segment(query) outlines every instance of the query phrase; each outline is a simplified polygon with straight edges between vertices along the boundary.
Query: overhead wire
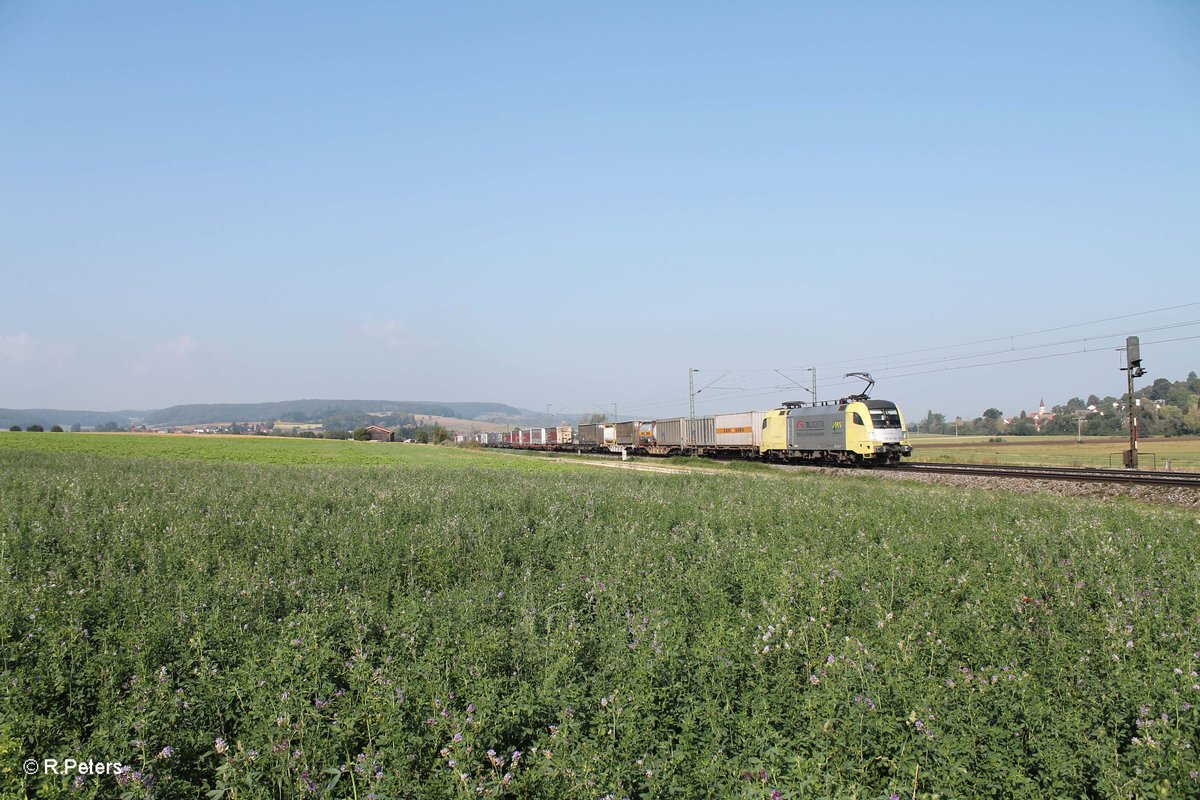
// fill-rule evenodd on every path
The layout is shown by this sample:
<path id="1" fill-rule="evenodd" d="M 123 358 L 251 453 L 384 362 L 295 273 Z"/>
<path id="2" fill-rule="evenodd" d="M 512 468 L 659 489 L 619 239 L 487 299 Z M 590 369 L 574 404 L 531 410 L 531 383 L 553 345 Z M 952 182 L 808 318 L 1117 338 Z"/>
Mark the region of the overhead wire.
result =
<path id="1" fill-rule="evenodd" d="M 851 362 L 858 363 L 875 359 L 897 357 L 960 347 L 965 347 L 1038 335 L 1107 322 L 1192 307 L 1200 306 L 1200 300 L 1183 304 L 1110 317 L 1022 333 L 994 337 L 956 344 L 941 345 L 894 353 L 862 359 L 845 359 L 812 365 L 818 367 Z"/>
<path id="2" fill-rule="evenodd" d="M 714 383 L 729 375 L 746 376 L 774 372 L 791 381 L 793 385 L 725 386 L 719 387 L 709 384 L 694 394 L 697 405 L 707 406 L 727 400 L 757 398 L 796 388 L 807 389 L 783 372 L 801 372 L 839 365 L 866 366 L 873 372 L 890 379 L 1072 356 L 1098 352 L 1103 341 L 1126 335 L 1125 331 L 1016 346 L 1019 339 L 1153 314 L 1200 306 L 1200 300 L 1181 304 L 1025 332 L 958 343 L 938 345 L 865 358 L 832 360 L 803 367 L 712 368 L 694 369 L 698 373 L 723 373 Z M 667 408 L 678 408 L 684 404 L 683 398 L 659 396 L 641 401 L 618 401 L 619 407 L 630 412 L 646 412 Z M 1010 347 L 917 360 L 904 357 L 993 343 L 1009 341 Z M 1082 344 L 1081 348 L 1061 352 L 1002 359 L 992 357 L 1010 353 L 1018 353 Z M 1164 331 L 1200 325 L 1200 319 L 1140 328 L 1139 333 Z M 819 384 L 824 391 L 855 385 L 855 381 L 836 380 Z M 1200 336 L 1187 336 L 1153 340 L 1142 344 L 1156 344 L 1192 340 Z M 919 369 L 939 364 L 939 368 Z M 982 360 L 975 363 L 949 363 Z M 654 416 L 641 413 L 637 416 Z"/>
<path id="3" fill-rule="evenodd" d="M 1127 335 L 1124 331 L 1110 334 L 1101 334 L 1075 339 L 1035 344 L 1003 349 L 947 356 L 937 359 L 930 359 L 922 361 L 905 362 L 884 367 L 884 371 L 892 369 L 903 369 L 935 363 L 948 360 L 961 360 L 986 357 L 1005 353 L 1018 352 L 1061 346 L 1101 341 Z M 1179 328 L 1200 325 L 1200 320 L 1186 322 L 1150 328 L 1142 330 L 1152 332 Z"/>

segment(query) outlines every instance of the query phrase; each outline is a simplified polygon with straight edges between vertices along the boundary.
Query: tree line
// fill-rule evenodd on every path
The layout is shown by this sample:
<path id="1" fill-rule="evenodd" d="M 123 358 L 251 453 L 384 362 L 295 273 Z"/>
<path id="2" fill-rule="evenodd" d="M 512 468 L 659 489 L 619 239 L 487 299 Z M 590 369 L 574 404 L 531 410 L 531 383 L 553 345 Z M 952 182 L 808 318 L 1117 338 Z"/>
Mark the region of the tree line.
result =
<path id="1" fill-rule="evenodd" d="M 1122 435 L 1128 432 L 1128 395 L 1099 397 L 1093 393 L 1086 398 L 1076 397 L 1050 408 L 1048 418 L 1039 420 L 1024 410 L 1006 422 L 1004 413 L 995 407 L 989 408 L 973 419 L 954 418 L 929 410 L 923 419 L 909 422 L 911 428 L 922 433 L 973 435 L 1005 435 L 1018 436 L 1080 434 L 1088 436 L 1105 436 Z M 1159 377 L 1151 385 L 1135 391 L 1134 396 L 1138 403 L 1136 412 L 1140 434 L 1167 436 L 1200 435 L 1200 377 L 1192 370 L 1184 381 L 1172 381 Z"/>

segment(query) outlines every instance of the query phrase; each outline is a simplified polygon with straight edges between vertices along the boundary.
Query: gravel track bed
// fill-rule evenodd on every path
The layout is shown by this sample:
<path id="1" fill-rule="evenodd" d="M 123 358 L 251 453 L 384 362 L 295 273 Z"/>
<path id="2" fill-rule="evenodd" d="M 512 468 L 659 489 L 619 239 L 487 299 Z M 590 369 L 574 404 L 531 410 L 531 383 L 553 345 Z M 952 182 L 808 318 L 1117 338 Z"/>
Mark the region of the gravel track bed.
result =
<path id="1" fill-rule="evenodd" d="M 947 474 L 941 473 L 916 473 L 883 469 L 865 470 L 799 465 L 773 465 L 774 469 L 785 471 L 805 471 L 843 477 L 852 476 L 871 476 L 883 479 L 939 484 L 989 491 L 1055 494 L 1066 497 L 1105 499 L 1124 497 L 1153 505 L 1164 505 L 1200 509 L 1200 490 L 1190 488 L 1150 486 L 1119 483 L 1082 482 Z M 575 463 L 648 472 L 673 473 L 735 474 L 752 475 L 756 473 L 732 473 L 719 468 L 708 469 L 690 466 L 660 466 L 637 462 L 610 461 L 605 458 L 598 457 L 594 459 L 570 459 Z"/>
<path id="2" fill-rule="evenodd" d="M 1084 482 L 944 474 L 940 473 L 914 473 L 879 469 L 865 473 L 885 479 L 941 484 L 990 491 L 1004 491 L 1025 494 L 1034 492 L 1076 497 L 1105 499 L 1123 497 L 1156 505 L 1165 504 L 1200 509 L 1200 491 L 1192 488 L 1164 487 L 1117 483 Z M 816 470 L 829 474 L 846 474 L 847 470 L 832 468 L 797 466 L 782 466 L 786 470 Z"/>

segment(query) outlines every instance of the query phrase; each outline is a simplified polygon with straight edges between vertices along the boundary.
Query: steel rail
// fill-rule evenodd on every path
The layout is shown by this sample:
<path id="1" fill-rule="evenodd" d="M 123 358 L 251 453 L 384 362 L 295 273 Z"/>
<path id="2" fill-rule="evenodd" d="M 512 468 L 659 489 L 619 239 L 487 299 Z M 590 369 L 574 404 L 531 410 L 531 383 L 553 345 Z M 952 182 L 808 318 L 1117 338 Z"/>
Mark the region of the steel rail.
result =
<path id="1" fill-rule="evenodd" d="M 1046 480 L 1121 483 L 1193 488 L 1200 489 L 1200 473 L 1174 472 L 1159 472 L 1098 468 L 1078 468 L 936 463 L 908 462 L 888 468 L 903 472 L 953 474 Z"/>
<path id="2" fill-rule="evenodd" d="M 1119 483 L 1200 489 L 1200 472 L 1160 472 L 1097 468 L 1077 468 L 918 462 L 903 462 L 895 465 L 864 467 L 833 463 L 812 462 L 808 463 L 775 463 L 770 465 L 784 470 L 814 468 L 842 470 L 852 473 L 868 474 L 875 470 L 897 473 L 954 474 L 967 476 L 1043 480 Z M 561 451 L 565 455 L 606 460 L 619 457 L 619 453 L 602 451 L 582 452 Z M 551 452 L 533 448 L 497 448 L 501 452 Z M 714 462 L 727 463 L 730 459 L 712 458 Z M 654 456 L 636 456 L 640 458 L 657 458 Z"/>

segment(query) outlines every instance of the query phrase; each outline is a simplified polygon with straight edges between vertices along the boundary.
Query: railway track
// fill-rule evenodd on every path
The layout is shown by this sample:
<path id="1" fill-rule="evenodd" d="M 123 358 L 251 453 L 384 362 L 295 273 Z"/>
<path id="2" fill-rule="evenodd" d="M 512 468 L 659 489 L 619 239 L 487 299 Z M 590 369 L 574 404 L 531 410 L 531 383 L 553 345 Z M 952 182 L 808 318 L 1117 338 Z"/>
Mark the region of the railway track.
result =
<path id="1" fill-rule="evenodd" d="M 1064 481 L 1119 483 L 1200 489 L 1200 473 L 1170 472 L 1152 472 L 1118 469 L 1013 466 L 908 462 L 889 468 L 899 472 L 932 473 Z"/>
<path id="2" fill-rule="evenodd" d="M 954 463 L 905 462 L 897 465 L 873 467 L 869 469 L 828 464 L 777 464 L 771 465 L 781 470 L 832 469 L 865 475 L 873 472 L 946 474 L 967 476 L 1100 483 L 1118 483 L 1171 488 L 1185 488 L 1200 489 L 1200 472 L 1158 472 L 1100 468 L 1080 468 L 994 465 Z M 596 452 L 577 454 L 581 461 L 606 466 L 620 466 L 647 471 L 676 472 L 714 471 L 693 466 L 677 467 L 667 465 L 659 466 L 640 462 L 634 463 L 613 462 L 620 454 Z M 714 463 L 730 463 L 721 459 L 713 459 Z"/>

